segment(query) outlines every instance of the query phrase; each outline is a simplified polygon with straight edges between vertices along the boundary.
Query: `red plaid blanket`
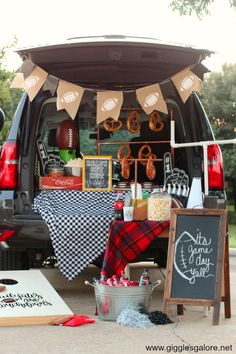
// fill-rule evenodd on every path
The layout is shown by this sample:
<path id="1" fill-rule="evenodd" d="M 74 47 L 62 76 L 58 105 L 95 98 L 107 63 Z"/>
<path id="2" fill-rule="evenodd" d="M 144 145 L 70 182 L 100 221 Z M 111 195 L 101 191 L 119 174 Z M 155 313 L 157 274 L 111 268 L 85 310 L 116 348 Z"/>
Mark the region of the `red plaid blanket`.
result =
<path id="1" fill-rule="evenodd" d="M 123 270 L 128 263 L 136 259 L 138 255 L 142 253 L 151 243 L 165 228 L 169 226 L 169 221 L 162 222 L 150 221 L 134 221 L 130 222 L 122 221 L 114 221 L 111 225 L 109 234 L 109 238 L 107 244 L 104 256 L 102 270 L 107 272 L 107 276 L 112 276 L 113 274 L 120 275 L 120 271 Z"/>

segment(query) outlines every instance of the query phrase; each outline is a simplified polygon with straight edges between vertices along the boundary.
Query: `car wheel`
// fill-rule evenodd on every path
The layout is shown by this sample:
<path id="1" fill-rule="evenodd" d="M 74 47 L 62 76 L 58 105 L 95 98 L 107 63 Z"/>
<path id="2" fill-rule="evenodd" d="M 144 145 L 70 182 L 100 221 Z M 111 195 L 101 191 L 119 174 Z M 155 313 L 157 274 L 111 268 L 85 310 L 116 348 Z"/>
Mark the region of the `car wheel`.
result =
<path id="1" fill-rule="evenodd" d="M 29 269 L 29 262 L 27 252 L 6 251 L 4 251 L 0 250 L 0 270 L 25 270 Z"/>

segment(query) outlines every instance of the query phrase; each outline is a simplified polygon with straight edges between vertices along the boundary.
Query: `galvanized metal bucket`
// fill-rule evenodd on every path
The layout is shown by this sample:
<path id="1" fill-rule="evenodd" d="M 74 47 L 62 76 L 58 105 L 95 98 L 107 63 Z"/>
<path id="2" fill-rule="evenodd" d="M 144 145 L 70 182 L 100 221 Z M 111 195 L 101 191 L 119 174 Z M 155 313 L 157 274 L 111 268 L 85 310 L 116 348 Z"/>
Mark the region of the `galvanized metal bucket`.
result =
<path id="1" fill-rule="evenodd" d="M 153 290 L 160 282 L 154 286 L 146 285 L 147 286 L 124 287 L 106 286 L 99 284 L 94 287 L 97 307 L 98 315 L 99 320 L 108 321 L 115 321 L 118 316 L 123 309 L 130 306 L 137 306 L 141 305 L 148 311 L 149 307 Z"/>

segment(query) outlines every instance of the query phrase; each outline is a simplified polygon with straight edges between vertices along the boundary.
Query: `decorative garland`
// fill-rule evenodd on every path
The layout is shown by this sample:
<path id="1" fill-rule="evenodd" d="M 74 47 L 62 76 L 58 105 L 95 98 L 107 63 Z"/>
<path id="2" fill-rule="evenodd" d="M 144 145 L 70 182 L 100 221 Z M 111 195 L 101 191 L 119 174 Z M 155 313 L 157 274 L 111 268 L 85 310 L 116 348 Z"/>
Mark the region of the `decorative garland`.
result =
<path id="1" fill-rule="evenodd" d="M 11 88 L 21 88 L 25 89 L 31 102 L 40 90 L 49 90 L 53 96 L 57 93 L 57 110 L 65 109 L 73 120 L 78 111 L 83 94 L 85 90 L 91 91 L 91 88 L 82 87 L 60 79 L 49 74 L 41 68 L 28 60 L 25 60 L 18 71 L 11 85 Z M 184 104 L 192 92 L 200 90 L 201 81 L 205 73 L 210 71 L 201 64 L 195 64 L 186 68 L 167 79 L 162 82 L 140 88 L 135 90 L 137 99 L 146 114 L 150 115 L 154 111 L 162 112 L 167 114 L 167 106 L 162 91 L 161 86 L 169 81 L 173 83 Z M 93 90 L 97 95 L 97 125 L 108 118 L 112 118 L 117 122 L 123 102 L 123 95 L 125 91 L 99 91 Z"/>

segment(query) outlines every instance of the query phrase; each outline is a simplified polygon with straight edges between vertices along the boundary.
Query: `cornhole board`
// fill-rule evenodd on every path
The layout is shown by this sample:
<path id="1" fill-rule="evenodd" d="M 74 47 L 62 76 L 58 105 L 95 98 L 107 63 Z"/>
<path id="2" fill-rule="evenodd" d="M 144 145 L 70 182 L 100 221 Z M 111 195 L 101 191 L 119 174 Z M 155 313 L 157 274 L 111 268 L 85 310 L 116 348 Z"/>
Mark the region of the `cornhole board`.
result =
<path id="1" fill-rule="evenodd" d="M 39 270 L 28 270 L 24 271 L 0 271 L 0 285 L 4 285 L 6 289 L 0 293 L 0 326 L 34 325 L 49 324 L 56 321 L 60 323 L 73 316 L 73 313 Z"/>

